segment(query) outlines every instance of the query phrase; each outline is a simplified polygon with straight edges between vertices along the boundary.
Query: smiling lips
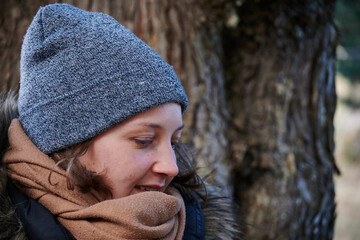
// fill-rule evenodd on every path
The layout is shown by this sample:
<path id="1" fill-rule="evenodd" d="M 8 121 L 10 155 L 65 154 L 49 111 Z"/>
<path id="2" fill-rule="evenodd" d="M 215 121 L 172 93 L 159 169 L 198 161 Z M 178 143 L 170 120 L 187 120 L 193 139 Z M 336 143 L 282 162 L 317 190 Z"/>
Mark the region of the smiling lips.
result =
<path id="1" fill-rule="evenodd" d="M 162 187 L 156 186 L 135 186 L 135 188 L 141 191 L 161 191 L 162 189 Z"/>

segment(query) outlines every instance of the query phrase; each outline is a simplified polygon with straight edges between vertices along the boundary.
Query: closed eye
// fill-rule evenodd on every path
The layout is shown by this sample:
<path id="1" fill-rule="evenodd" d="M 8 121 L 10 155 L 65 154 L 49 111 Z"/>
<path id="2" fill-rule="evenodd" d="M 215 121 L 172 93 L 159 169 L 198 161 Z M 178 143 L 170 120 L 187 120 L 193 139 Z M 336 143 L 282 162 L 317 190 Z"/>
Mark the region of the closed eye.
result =
<path id="1" fill-rule="evenodd" d="M 151 139 L 134 139 L 134 141 L 139 147 L 143 148 L 149 146 L 153 143 L 153 140 Z"/>

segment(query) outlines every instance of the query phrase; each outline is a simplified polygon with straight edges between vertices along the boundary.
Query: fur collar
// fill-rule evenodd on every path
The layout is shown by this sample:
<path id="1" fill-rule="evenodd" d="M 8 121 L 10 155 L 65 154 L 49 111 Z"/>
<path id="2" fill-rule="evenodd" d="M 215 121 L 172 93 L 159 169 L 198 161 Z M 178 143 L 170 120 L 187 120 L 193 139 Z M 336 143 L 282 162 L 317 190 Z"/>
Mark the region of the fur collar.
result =
<path id="1" fill-rule="evenodd" d="M 220 188 L 210 184 L 206 184 L 207 197 L 205 201 L 201 202 L 202 209 L 205 221 L 206 232 L 205 235 L 205 239 L 209 240 L 222 239 L 228 240 L 232 239 L 236 239 L 241 240 L 241 227 L 240 225 L 239 210 L 236 204 L 234 203 L 232 198 L 226 196 Z"/>
<path id="2" fill-rule="evenodd" d="M 0 203 L 1 201 L 0 208 L 0 239 L 17 239 L 15 240 L 27 239 L 22 224 L 18 220 L 15 213 L 15 208 L 12 204 L 7 192 L 6 188 L 7 184 L 7 177 L 5 167 L 1 165 L 0 170 Z"/>

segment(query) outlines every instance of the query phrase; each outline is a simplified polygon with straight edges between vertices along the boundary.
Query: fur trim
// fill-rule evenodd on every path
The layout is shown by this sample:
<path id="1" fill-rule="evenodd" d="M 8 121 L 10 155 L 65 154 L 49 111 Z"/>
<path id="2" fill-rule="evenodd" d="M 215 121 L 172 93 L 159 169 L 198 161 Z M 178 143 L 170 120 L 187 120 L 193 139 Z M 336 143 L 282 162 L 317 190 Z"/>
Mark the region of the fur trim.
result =
<path id="1" fill-rule="evenodd" d="M 15 213 L 15 209 L 11 202 L 6 189 L 6 185 L 7 177 L 5 168 L 2 165 L 0 168 L 0 203 L 1 201 L 0 210 L 0 239 L 7 239 L 18 240 L 27 239 L 23 228 L 20 222 L 17 218 Z"/>
<path id="2" fill-rule="evenodd" d="M 210 184 L 206 184 L 206 201 L 201 202 L 202 210 L 204 215 L 206 232 L 205 239 L 207 240 L 220 239 L 225 240 L 236 239 L 240 240 L 241 233 L 240 229 L 239 219 L 237 219 L 238 213 L 238 209 L 232 198 L 225 196 L 220 188 Z"/>
<path id="3" fill-rule="evenodd" d="M 17 96 L 14 91 L 10 91 L 6 94 L 0 94 L 0 159 L 2 159 L 2 157 L 9 145 L 8 140 L 8 129 L 12 120 L 18 116 L 17 103 Z"/>
<path id="4" fill-rule="evenodd" d="M 15 213 L 15 209 L 11 202 L 6 189 L 7 179 L 6 169 L 4 165 L 0 162 L 0 226 L 0 239 L 12 239 L 14 240 L 27 239 L 23 228 L 21 224 L 17 218 Z M 9 145 L 8 140 L 8 129 L 13 118 L 17 117 L 18 114 L 17 109 L 17 95 L 12 91 L 10 91 L 6 94 L 1 94 L 0 97 L 0 160 L 2 157 Z"/>

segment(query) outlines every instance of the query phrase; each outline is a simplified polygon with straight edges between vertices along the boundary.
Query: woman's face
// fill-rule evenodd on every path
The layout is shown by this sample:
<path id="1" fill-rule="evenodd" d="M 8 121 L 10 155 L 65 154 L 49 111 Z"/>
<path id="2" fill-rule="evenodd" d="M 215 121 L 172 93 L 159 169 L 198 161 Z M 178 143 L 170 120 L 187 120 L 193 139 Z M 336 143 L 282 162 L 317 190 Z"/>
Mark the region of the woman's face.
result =
<path id="1" fill-rule="evenodd" d="M 175 155 L 173 147 L 179 141 L 183 127 L 181 108 L 179 104 L 173 103 L 167 103 L 151 109 L 145 112 L 139 114 L 123 122 L 95 137 L 92 142 L 87 151 L 79 160 L 87 169 L 105 175 L 105 184 L 109 186 L 112 194 L 112 198 L 119 198 L 146 191 L 159 191 L 163 192 L 172 180 L 178 173 L 178 169 Z"/>

